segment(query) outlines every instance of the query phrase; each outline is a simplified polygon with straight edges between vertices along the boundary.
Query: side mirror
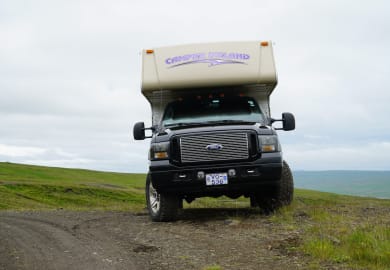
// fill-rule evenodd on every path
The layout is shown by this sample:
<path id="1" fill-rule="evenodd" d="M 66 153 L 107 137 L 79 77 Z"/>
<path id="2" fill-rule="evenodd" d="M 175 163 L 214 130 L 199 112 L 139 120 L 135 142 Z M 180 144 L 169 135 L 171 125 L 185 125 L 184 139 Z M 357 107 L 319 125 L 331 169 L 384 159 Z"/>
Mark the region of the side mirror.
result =
<path id="1" fill-rule="evenodd" d="M 284 131 L 288 131 L 296 129 L 295 128 L 295 118 L 293 114 L 291 113 L 289 113 L 285 112 L 287 113 L 282 113 L 283 129 Z"/>
<path id="2" fill-rule="evenodd" d="M 133 135 L 135 140 L 144 140 L 145 138 L 145 129 L 144 122 L 137 122 L 134 126 L 133 131 Z"/>
<path id="3" fill-rule="evenodd" d="M 294 130 L 295 128 L 295 118 L 293 114 L 285 112 L 286 113 L 282 113 L 282 119 L 276 119 L 270 118 L 270 122 L 271 124 L 275 122 L 279 121 L 283 123 L 283 127 L 281 128 L 274 128 L 277 130 L 282 130 L 287 131 Z"/>

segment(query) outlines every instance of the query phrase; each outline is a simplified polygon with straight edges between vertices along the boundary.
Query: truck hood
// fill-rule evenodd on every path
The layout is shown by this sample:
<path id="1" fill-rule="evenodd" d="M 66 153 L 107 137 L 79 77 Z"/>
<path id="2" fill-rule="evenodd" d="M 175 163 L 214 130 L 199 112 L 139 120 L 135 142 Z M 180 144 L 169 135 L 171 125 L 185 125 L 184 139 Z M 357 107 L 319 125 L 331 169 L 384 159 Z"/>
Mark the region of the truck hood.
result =
<path id="1" fill-rule="evenodd" d="M 221 132 L 244 131 L 242 130 L 249 131 L 255 131 L 259 135 L 271 135 L 276 134 L 275 130 L 269 126 L 262 126 L 258 123 L 254 124 L 226 125 L 207 126 L 195 127 L 184 127 L 172 129 L 167 129 L 163 132 L 158 133 L 153 139 L 152 142 L 159 142 L 168 141 L 172 136 L 179 135 L 187 135 L 200 133 L 211 132 Z"/>

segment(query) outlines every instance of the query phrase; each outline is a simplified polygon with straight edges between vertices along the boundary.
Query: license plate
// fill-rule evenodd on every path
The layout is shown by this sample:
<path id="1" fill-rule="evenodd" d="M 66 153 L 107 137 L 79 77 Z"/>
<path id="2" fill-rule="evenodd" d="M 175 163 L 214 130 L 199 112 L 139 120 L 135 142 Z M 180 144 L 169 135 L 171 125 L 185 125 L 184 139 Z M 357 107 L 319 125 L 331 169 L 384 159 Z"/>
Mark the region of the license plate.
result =
<path id="1" fill-rule="evenodd" d="M 228 184 L 228 180 L 227 173 L 214 173 L 210 174 L 206 174 L 206 185 L 208 186 L 221 185 Z"/>

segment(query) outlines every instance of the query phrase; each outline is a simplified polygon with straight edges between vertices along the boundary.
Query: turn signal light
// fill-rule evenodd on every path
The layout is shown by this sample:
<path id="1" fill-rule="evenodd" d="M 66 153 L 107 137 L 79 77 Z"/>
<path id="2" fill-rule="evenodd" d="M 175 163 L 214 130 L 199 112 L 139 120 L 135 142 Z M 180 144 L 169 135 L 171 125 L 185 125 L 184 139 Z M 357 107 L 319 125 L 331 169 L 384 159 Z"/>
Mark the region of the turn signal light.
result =
<path id="1" fill-rule="evenodd" d="M 268 46 L 269 44 L 269 42 L 267 41 L 263 41 L 259 44 L 262 46 Z"/>
<path id="2" fill-rule="evenodd" d="M 168 153 L 166 152 L 155 152 L 154 154 L 154 158 L 157 159 L 163 159 L 168 158 Z"/>
<path id="3" fill-rule="evenodd" d="M 275 151 L 275 146 L 273 145 L 262 145 L 262 151 L 265 152 L 271 152 Z"/>
<path id="4" fill-rule="evenodd" d="M 150 49 L 147 49 L 146 52 L 147 54 L 151 54 L 154 53 L 154 50 Z"/>

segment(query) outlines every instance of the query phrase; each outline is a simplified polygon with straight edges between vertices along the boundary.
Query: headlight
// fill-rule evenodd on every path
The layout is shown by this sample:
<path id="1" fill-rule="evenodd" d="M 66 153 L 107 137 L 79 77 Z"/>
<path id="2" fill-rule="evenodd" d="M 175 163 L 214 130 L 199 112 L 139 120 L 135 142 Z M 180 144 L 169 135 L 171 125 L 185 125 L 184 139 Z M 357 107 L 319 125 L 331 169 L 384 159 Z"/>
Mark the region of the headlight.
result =
<path id="1" fill-rule="evenodd" d="M 261 152 L 277 152 L 281 151 L 281 148 L 279 143 L 278 138 L 276 135 L 272 135 L 268 136 L 261 135 L 259 136 L 259 140 L 260 148 Z"/>
<path id="2" fill-rule="evenodd" d="M 162 142 L 160 143 L 153 143 L 151 146 L 150 150 L 150 154 L 149 158 L 150 160 L 161 159 L 168 159 L 169 157 L 168 153 L 169 151 L 169 142 Z"/>

